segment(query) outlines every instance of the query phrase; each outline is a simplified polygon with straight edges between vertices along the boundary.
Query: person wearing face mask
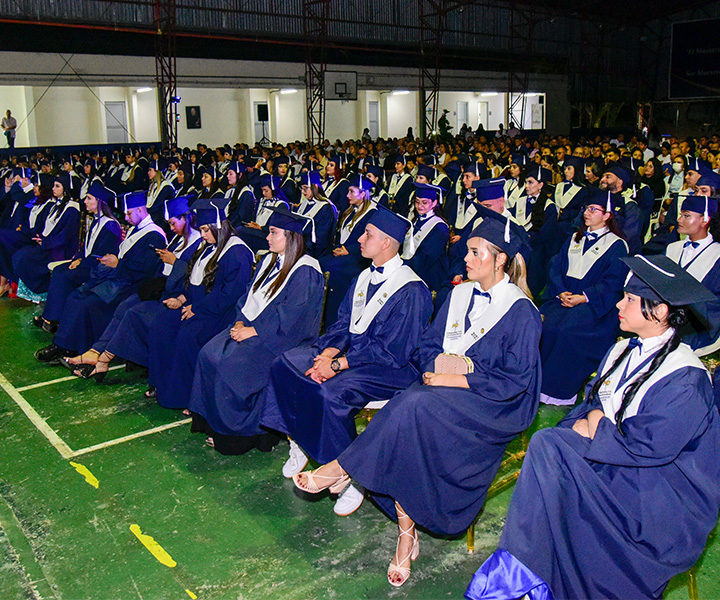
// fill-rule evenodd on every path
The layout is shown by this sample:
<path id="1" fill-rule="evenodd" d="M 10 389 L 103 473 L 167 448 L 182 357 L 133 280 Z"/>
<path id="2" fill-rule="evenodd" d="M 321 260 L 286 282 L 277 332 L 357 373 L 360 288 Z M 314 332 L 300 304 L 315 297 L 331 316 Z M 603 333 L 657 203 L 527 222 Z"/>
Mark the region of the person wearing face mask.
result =
<path id="1" fill-rule="evenodd" d="M 668 194 L 677 194 L 682 189 L 685 182 L 685 174 L 687 167 L 687 160 L 684 155 L 680 154 L 673 159 L 671 166 L 672 171 L 669 177 L 668 184 Z"/>

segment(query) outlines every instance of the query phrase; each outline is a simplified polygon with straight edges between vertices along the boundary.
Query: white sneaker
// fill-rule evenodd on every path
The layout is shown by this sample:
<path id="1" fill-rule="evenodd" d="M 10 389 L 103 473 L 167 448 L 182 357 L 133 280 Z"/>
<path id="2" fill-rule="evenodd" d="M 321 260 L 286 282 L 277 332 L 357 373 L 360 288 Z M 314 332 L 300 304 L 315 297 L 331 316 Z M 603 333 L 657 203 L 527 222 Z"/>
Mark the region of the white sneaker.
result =
<path id="1" fill-rule="evenodd" d="M 290 446 L 289 453 L 289 457 L 282 469 L 283 476 L 288 479 L 301 472 L 307 464 L 309 460 L 307 456 L 304 452 L 294 440 L 289 439 Z"/>
<path id="2" fill-rule="evenodd" d="M 341 492 L 334 506 L 334 512 L 339 516 L 348 516 L 356 511 L 362 504 L 364 500 L 364 488 L 361 487 L 357 488 L 351 483 Z"/>

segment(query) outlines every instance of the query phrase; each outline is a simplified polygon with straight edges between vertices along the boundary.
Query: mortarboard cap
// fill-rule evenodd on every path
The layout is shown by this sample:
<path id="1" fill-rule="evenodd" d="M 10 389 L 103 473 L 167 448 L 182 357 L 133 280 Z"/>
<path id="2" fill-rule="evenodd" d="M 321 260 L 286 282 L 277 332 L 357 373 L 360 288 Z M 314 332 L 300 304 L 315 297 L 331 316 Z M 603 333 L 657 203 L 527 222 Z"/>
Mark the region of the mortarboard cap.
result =
<path id="1" fill-rule="evenodd" d="M 358 188 L 365 191 L 372 191 L 376 185 L 372 181 L 365 176 L 361 174 L 351 174 L 348 179 L 350 186 Z"/>
<path id="2" fill-rule="evenodd" d="M 127 212 L 132 209 L 141 207 L 147 205 L 147 191 L 134 191 L 123 195 L 124 212 Z"/>
<path id="3" fill-rule="evenodd" d="M 300 179 L 300 185 L 309 187 L 314 184 L 319 187 L 323 186 L 322 185 L 322 179 L 318 171 L 306 171 L 301 174 Z"/>
<path id="4" fill-rule="evenodd" d="M 505 192 L 505 184 L 506 180 L 502 178 L 498 178 L 494 179 L 483 179 L 477 180 L 472 183 L 472 187 L 476 189 L 477 201 L 480 202 L 487 200 L 496 200 L 494 199 L 504 198 Z"/>
<path id="5" fill-rule="evenodd" d="M 193 208 L 196 213 L 196 223 L 198 227 L 205 225 L 214 225 L 219 229 L 222 223 L 226 218 L 224 207 L 219 204 L 212 202 L 208 199 L 203 199 L 196 202 Z"/>
<path id="6" fill-rule="evenodd" d="M 415 183 L 415 198 L 422 198 L 434 200 L 438 200 L 442 205 L 443 197 L 443 189 L 439 186 L 421 183 Z"/>
<path id="7" fill-rule="evenodd" d="M 533 165 L 527 168 L 527 173 L 526 178 L 533 178 L 539 182 L 550 183 L 552 182 L 552 171 L 548 169 L 544 168 L 539 165 Z"/>
<path id="8" fill-rule="evenodd" d="M 190 210 L 189 205 L 191 198 L 187 196 L 179 196 L 165 201 L 165 220 L 169 221 L 170 218 L 178 218 L 183 215 L 187 214 Z"/>
<path id="9" fill-rule="evenodd" d="M 686 211 L 690 211 L 701 214 L 707 219 L 711 218 L 718 213 L 718 202 L 717 198 L 700 195 L 694 195 L 692 196 L 687 196 L 682 203 L 681 210 Z"/>
<path id="10" fill-rule="evenodd" d="M 97 199 L 108 204 L 114 203 L 116 194 L 111 190 L 102 184 L 98 181 L 93 181 L 86 192 L 91 195 Z"/>
<path id="11" fill-rule="evenodd" d="M 366 173 L 372 174 L 380 179 L 384 178 L 384 172 L 383 168 L 378 165 L 370 164 L 366 166 Z"/>
<path id="12" fill-rule="evenodd" d="M 436 171 L 434 167 L 423 164 L 419 164 L 417 170 L 417 176 L 423 176 L 429 181 L 433 181 L 436 176 Z"/>
<path id="13" fill-rule="evenodd" d="M 480 223 L 470 234 L 469 238 L 479 237 L 493 244 L 499 248 L 512 260 L 516 254 L 520 253 L 524 256 L 529 250 L 529 245 L 527 235 L 524 230 L 502 214 L 487 211 L 487 215 Z"/>
<path id="14" fill-rule="evenodd" d="M 405 239 L 406 234 L 412 224 L 409 220 L 379 204 L 373 212 L 368 222 L 390 237 L 402 244 Z"/>
<path id="15" fill-rule="evenodd" d="M 620 163 L 615 161 L 611 161 L 604 169 L 603 173 L 610 173 L 614 175 L 620 179 L 623 183 L 623 188 L 627 189 L 632 185 L 633 181 L 633 177 L 631 173 L 624 167 Z"/>
<path id="16" fill-rule="evenodd" d="M 268 207 L 272 212 L 267 225 L 301 234 L 312 234 L 314 238 L 314 225 L 312 219 L 302 215 L 296 214 L 283 205 L 276 207 Z"/>

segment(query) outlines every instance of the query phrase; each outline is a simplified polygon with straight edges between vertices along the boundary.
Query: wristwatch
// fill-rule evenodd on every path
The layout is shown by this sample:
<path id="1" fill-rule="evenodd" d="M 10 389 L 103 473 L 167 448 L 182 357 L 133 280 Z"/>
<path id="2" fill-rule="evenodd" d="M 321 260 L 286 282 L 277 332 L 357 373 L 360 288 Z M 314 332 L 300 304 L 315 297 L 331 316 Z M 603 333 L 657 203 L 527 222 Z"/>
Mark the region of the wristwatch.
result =
<path id="1" fill-rule="evenodd" d="M 332 360 L 330 365 L 333 372 L 337 373 L 341 371 L 341 366 L 340 362 L 337 358 Z"/>

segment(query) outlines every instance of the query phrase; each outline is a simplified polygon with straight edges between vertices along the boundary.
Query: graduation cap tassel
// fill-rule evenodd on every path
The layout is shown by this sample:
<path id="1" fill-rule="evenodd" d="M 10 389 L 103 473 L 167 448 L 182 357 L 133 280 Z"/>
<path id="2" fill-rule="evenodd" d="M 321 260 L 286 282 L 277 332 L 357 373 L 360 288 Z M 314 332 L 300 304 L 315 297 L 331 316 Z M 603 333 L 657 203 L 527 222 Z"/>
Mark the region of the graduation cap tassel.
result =
<path id="1" fill-rule="evenodd" d="M 170 221 L 169 220 L 168 204 L 167 200 L 164 204 L 164 217 L 166 221 Z"/>
<path id="2" fill-rule="evenodd" d="M 507 244 L 511 243 L 510 242 L 510 219 L 508 218 L 507 217 L 506 222 L 504 234 L 504 242 Z"/>
<path id="3" fill-rule="evenodd" d="M 611 195 L 611 193 L 608 189 L 608 193 L 606 207 L 606 212 L 612 212 Z"/>
<path id="4" fill-rule="evenodd" d="M 210 204 L 215 208 L 216 212 L 216 226 L 219 231 L 221 227 L 220 211 L 218 206 L 213 203 Z"/>
<path id="5" fill-rule="evenodd" d="M 637 193 L 636 190 L 636 186 L 637 185 L 633 184 L 633 198 L 636 198 Z"/>
<path id="6" fill-rule="evenodd" d="M 709 222 L 708 200 L 708 196 L 706 195 L 705 195 L 705 201 L 704 220 L 705 222 Z"/>

